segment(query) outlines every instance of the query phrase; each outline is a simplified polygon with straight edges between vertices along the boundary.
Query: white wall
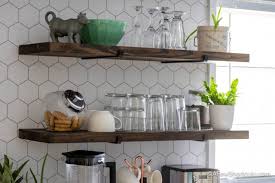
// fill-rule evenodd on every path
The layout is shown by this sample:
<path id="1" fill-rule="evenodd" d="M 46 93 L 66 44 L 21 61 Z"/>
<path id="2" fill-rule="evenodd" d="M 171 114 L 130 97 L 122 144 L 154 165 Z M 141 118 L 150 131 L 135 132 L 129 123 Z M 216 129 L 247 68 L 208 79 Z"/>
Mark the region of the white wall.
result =
<path id="1" fill-rule="evenodd" d="M 43 118 L 42 104 L 41 100 L 46 93 L 57 90 L 72 89 L 78 90 L 84 94 L 90 109 L 102 109 L 105 102 L 104 93 L 109 92 L 129 92 L 158 94 L 159 93 L 184 94 L 190 89 L 199 89 L 203 80 L 207 79 L 207 64 L 163 64 L 152 62 L 148 62 L 109 60 L 79 60 L 71 58 L 24 56 L 18 54 L 18 44 L 40 42 L 49 40 L 48 29 L 44 19 L 44 14 L 51 9 L 64 18 L 76 17 L 78 12 L 82 11 L 86 12 L 89 18 L 102 18 L 121 19 L 129 22 L 126 38 L 121 44 L 125 43 L 130 30 L 134 14 L 133 6 L 142 3 L 138 0 L 70 0 L 14 0 L 1 0 L 0 5 L 0 159 L 6 153 L 14 160 L 15 164 L 30 159 L 28 165 L 33 168 L 35 173 L 39 172 L 42 157 L 48 152 L 49 156 L 46 168 L 45 178 L 48 182 L 63 181 L 64 177 L 65 166 L 61 156 L 61 152 L 77 149 L 84 149 L 105 151 L 107 155 L 107 160 L 116 160 L 119 168 L 124 158 L 130 158 L 140 154 L 153 161 L 153 167 L 159 169 L 163 164 L 182 163 L 206 164 L 206 145 L 202 142 L 185 141 L 171 142 L 138 142 L 117 144 L 99 143 L 67 144 L 49 144 L 20 140 L 17 136 L 17 128 L 33 128 L 38 127 Z M 185 24 L 186 32 L 191 32 L 199 24 L 207 24 L 208 16 L 207 1 L 195 0 L 163 0 L 143 0 L 142 5 L 146 7 L 159 6 L 168 6 L 174 9 L 186 11 Z M 148 21 L 147 14 L 144 12 L 144 20 Z"/>

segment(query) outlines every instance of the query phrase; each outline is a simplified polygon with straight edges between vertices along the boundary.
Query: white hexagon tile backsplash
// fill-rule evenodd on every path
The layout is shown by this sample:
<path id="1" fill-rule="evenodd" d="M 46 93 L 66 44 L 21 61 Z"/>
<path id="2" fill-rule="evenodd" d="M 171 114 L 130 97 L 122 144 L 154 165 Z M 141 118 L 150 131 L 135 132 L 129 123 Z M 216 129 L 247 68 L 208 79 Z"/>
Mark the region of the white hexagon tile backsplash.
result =
<path id="1" fill-rule="evenodd" d="M 128 22 L 127 33 L 120 44 L 124 46 L 128 42 L 135 13 L 133 6 L 142 4 L 146 8 L 156 6 L 168 6 L 172 9 L 185 11 L 184 21 L 186 33 L 193 31 L 198 24 L 207 24 L 207 0 L 6 0 L 0 2 L 0 159 L 7 153 L 17 165 L 29 159 L 28 167 L 32 168 L 36 175 L 40 173 L 42 158 L 45 153 L 49 154 L 44 177 L 47 182 L 64 182 L 65 170 L 64 162 L 61 153 L 68 150 L 83 149 L 102 151 L 106 152 L 107 160 L 117 161 L 118 167 L 122 165 L 123 158 L 131 158 L 137 155 L 144 155 L 146 159 L 153 159 L 152 166 L 159 169 L 163 164 L 176 163 L 182 163 L 205 164 L 206 158 L 205 142 L 182 141 L 172 142 L 136 142 L 117 144 L 93 143 L 67 144 L 47 144 L 22 140 L 17 138 L 17 128 L 32 128 L 41 127 L 40 123 L 43 119 L 42 99 L 47 92 L 69 89 L 77 90 L 84 94 L 89 109 L 103 109 L 105 103 L 110 102 L 103 96 L 108 92 L 129 92 L 159 94 L 157 93 L 185 94 L 190 89 L 199 89 L 203 80 L 207 78 L 207 64 L 162 64 L 154 62 L 127 60 L 128 61 L 100 59 L 96 60 L 83 60 L 72 58 L 43 57 L 18 55 L 18 45 L 22 44 L 49 41 L 49 31 L 44 19 L 45 13 L 50 10 L 63 18 L 76 17 L 80 11 L 86 12 L 89 18 L 98 18 L 121 19 Z M 143 19 L 147 26 L 148 18 L 147 11 L 143 11 Z M 189 49 L 193 48 L 190 42 Z"/>

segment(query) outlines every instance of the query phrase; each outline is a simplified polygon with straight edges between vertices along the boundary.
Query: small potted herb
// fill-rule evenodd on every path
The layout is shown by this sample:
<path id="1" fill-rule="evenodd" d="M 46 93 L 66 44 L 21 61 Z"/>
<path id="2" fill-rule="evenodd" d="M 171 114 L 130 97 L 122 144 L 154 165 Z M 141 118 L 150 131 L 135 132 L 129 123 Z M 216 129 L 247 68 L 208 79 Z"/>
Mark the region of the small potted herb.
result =
<path id="1" fill-rule="evenodd" d="M 232 128 L 234 116 L 234 112 L 237 95 L 238 79 L 235 79 L 231 84 L 230 89 L 226 93 L 220 92 L 217 89 L 217 85 L 215 82 L 214 78 L 212 77 L 209 85 L 205 80 L 203 84 L 205 90 L 206 91 L 200 94 L 199 94 L 201 98 L 202 102 L 203 102 L 209 105 L 210 117 L 210 122 L 214 130 L 229 130 Z"/>
<path id="2" fill-rule="evenodd" d="M 226 52 L 228 49 L 228 34 L 229 28 L 224 26 L 219 26 L 220 23 L 222 19 L 221 14 L 222 6 L 220 6 L 220 7 L 217 14 L 212 13 L 211 18 L 212 16 L 213 26 L 199 26 L 197 30 L 197 35 L 198 43 L 194 46 L 198 46 L 198 50 L 201 51 L 209 51 L 222 52 Z"/>

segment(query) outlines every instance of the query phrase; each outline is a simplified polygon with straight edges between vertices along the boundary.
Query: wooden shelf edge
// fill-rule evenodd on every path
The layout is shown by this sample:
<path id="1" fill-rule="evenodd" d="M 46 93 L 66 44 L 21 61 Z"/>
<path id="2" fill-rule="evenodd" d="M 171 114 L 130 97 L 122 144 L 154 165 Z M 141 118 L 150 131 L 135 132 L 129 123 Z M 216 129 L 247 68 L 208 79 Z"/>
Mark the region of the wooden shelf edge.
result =
<path id="1" fill-rule="evenodd" d="M 220 139 L 249 139 L 249 131 L 227 131 L 205 130 L 200 131 L 172 132 L 151 132 L 153 133 L 143 132 L 130 133 L 126 132 L 94 132 L 82 131 L 70 132 L 50 132 L 43 129 L 19 129 L 19 138 L 29 140 L 48 143 L 71 143 L 94 142 L 103 142 L 116 143 L 136 141 L 162 141 L 185 140 L 191 140 L 200 141 Z"/>
<path id="2" fill-rule="evenodd" d="M 74 57 L 87 59 L 106 58 L 119 59 L 126 60 L 130 59 L 135 60 L 139 60 L 156 61 L 164 63 L 185 62 L 203 62 L 208 60 L 219 61 L 242 62 L 249 62 L 249 54 L 236 53 L 222 52 L 209 52 L 189 50 L 162 49 L 152 48 L 139 48 L 135 47 L 115 46 L 95 46 L 83 45 L 72 43 L 58 43 L 47 42 L 43 43 L 39 43 L 23 45 L 19 45 L 19 54 L 26 55 L 51 56 L 70 57 Z"/>

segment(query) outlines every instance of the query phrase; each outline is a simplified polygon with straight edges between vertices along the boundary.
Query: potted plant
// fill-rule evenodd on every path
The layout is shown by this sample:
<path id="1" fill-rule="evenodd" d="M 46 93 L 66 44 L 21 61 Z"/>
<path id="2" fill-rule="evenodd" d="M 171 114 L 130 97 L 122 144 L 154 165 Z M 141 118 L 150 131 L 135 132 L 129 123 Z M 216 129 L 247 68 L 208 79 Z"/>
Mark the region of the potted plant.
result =
<path id="1" fill-rule="evenodd" d="M 212 77 L 209 85 L 205 80 L 203 84 L 205 90 L 206 91 L 200 94 L 199 94 L 201 98 L 202 102 L 203 102 L 209 105 L 210 117 L 210 122 L 214 130 L 230 130 L 232 127 L 234 116 L 234 112 L 237 95 L 238 79 L 235 79 L 231 84 L 230 89 L 226 93 L 217 91 L 217 85 L 215 82 L 214 78 Z"/>
<path id="2" fill-rule="evenodd" d="M 13 170 L 13 163 L 10 163 L 10 161 L 7 155 L 4 155 L 4 161 L 2 165 L 0 162 L 0 182 L 3 183 L 19 183 L 23 181 L 23 176 L 20 176 L 20 173 L 24 167 L 28 162 L 29 161 L 26 161 L 21 165 L 17 169 Z"/>
<path id="3" fill-rule="evenodd" d="M 211 18 L 212 16 L 213 26 L 198 26 L 197 31 L 197 45 L 195 44 L 198 48 L 199 51 L 207 51 L 222 52 L 226 52 L 228 49 L 228 32 L 229 28 L 224 26 L 219 26 L 220 23 L 222 19 L 221 14 L 222 7 L 221 5 L 217 14 L 212 13 Z"/>

